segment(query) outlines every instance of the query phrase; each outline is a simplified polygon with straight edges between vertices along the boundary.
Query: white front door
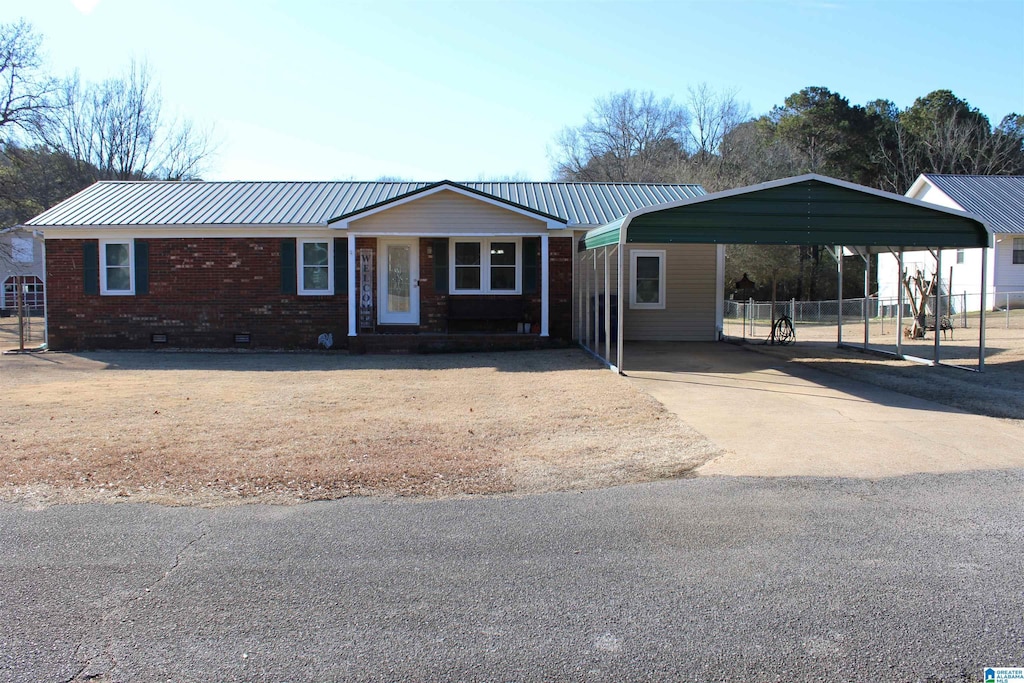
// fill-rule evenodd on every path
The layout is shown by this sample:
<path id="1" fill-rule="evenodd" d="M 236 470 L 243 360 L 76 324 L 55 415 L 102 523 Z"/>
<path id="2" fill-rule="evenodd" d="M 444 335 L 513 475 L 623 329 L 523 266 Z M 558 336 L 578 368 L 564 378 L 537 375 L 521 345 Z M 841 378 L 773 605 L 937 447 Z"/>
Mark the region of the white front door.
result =
<path id="1" fill-rule="evenodd" d="M 419 325 L 419 285 L 418 239 L 383 239 L 379 241 L 378 288 L 379 295 L 378 320 L 379 324 L 400 324 Z"/>

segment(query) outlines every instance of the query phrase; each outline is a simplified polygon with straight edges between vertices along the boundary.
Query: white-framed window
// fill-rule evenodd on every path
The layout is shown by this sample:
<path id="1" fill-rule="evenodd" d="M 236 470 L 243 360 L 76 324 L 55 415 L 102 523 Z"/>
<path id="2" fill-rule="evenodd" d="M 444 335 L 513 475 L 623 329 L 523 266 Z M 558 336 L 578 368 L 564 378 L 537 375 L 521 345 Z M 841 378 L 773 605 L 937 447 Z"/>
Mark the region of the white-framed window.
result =
<path id="1" fill-rule="evenodd" d="M 965 249 L 956 249 L 956 264 L 965 264 Z"/>
<path id="2" fill-rule="evenodd" d="M 310 239 L 308 240 L 298 240 L 298 293 L 302 295 L 334 295 L 334 271 L 332 241 L 327 239 Z"/>
<path id="3" fill-rule="evenodd" d="M 458 294 L 520 294 L 522 277 L 521 239 L 509 237 L 495 237 L 493 238 L 455 238 L 451 240 L 450 266 L 451 292 Z"/>
<path id="4" fill-rule="evenodd" d="M 1012 264 L 1024 264 L 1024 238 L 1013 238 Z"/>
<path id="5" fill-rule="evenodd" d="M 666 250 L 641 250 L 635 249 L 630 251 L 630 308 L 637 309 L 662 309 L 666 308 L 665 299 L 666 273 Z"/>
<path id="6" fill-rule="evenodd" d="M 16 263 L 32 263 L 34 259 L 34 247 L 32 238 L 20 237 L 12 237 L 11 244 L 11 253 L 12 261 Z"/>
<path id="7" fill-rule="evenodd" d="M 104 295 L 133 295 L 135 286 L 134 277 L 134 244 L 132 240 L 109 240 L 100 242 L 99 247 L 100 269 L 100 292 Z"/>

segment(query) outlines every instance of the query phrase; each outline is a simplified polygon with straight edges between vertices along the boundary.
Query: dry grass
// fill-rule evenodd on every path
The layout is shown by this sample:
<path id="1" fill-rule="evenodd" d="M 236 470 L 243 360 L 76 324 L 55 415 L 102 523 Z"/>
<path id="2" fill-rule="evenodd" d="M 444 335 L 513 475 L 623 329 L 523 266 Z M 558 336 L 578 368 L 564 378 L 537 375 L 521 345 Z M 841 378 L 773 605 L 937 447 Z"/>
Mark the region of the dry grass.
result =
<path id="1" fill-rule="evenodd" d="M 5 405 L 0 416 L 0 498 L 23 500 L 135 499 L 188 504 L 214 504 L 242 500 L 281 502 L 376 494 L 432 496 L 578 489 L 682 476 L 716 454 L 715 447 L 629 383 L 602 368 L 578 350 L 515 353 L 420 356 L 350 356 L 343 354 L 269 354 L 121 352 L 0 356 Z"/>

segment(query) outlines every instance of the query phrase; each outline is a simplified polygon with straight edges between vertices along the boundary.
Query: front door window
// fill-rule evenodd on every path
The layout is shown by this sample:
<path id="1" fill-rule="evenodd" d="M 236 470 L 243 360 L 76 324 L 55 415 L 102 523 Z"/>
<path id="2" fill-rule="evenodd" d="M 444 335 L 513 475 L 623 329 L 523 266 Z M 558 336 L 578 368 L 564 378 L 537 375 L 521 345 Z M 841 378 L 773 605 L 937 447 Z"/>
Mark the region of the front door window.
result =
<path id="1" fill-rule="evenodd" d="M 416 240 L 381 240 L 379 248 L 379 323 L 384 324 L 419 325 L 418 274 L 418 246 Z"/>

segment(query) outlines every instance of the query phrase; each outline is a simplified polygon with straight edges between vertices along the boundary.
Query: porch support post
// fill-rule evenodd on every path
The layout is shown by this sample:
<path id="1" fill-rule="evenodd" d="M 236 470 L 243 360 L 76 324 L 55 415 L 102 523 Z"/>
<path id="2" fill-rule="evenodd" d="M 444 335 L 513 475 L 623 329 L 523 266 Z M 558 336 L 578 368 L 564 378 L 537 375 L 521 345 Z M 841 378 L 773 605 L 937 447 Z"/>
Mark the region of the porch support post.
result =
<path id="1" fill-rule="evenodd" d="M 940 361 L 940 329 L 941 311 L 940 307 L 941 299 L 941 273 L 942 261 L 941 257 L 942 251 L 939 247 L 934 253 L 936 264 L 934 306 L 934 363 L 937 365 Z"/>
<path id="2" fill-rule="evenodd" d="M 898 292 L 897 303 L 898 307 L 897 314 L 896 347 L 897 356 L 901 358 L 903 357 L 902 349 L 904 304 L 904 286 L 903 282 L 904 272 L 904 248 L 900 247 L 897 257 L 898 265 Z"/>
<path id="3" fill-rule="evenodd" d="M 592 351 L 590 337 L 590 302 L 591 298 L 590 287 L 590 270 L 588 260 L 590 254 L 590 250 L 585 250 L 581 253 L 579 270 L 581 283 L 583 290 L 583 301 L 581 309 L 581 338 L 584 348 Z"/>
<path id="4" fill-rule="evenodd" d="M 540 337 L 549 337 L 549 317 L 550 285 L 549 260 L 549 237 L 547 233 L 541 234 L 541 271 L 542 279 L 541 314 L 541 324 Z"/>
<path id="5" fill-rule="evenodd" d="M 348 336 L 353 337 L 357 336 L 357 318 L 358 302 L 360 294 L 357 288 L 356 263 L 356 235 L 350 231 L 347 236 L 348 280 L 348 319 L 349 325 Z"/>
<path id="6" fill-rule="evenodd" d="M 982 247 L 981 283 L 979 328 L 979 344 L 978 369 L 980 373 L 984 370 L 985 358 L 985 334 L 987 298 L 986 296 L 988 249 Z"/>

